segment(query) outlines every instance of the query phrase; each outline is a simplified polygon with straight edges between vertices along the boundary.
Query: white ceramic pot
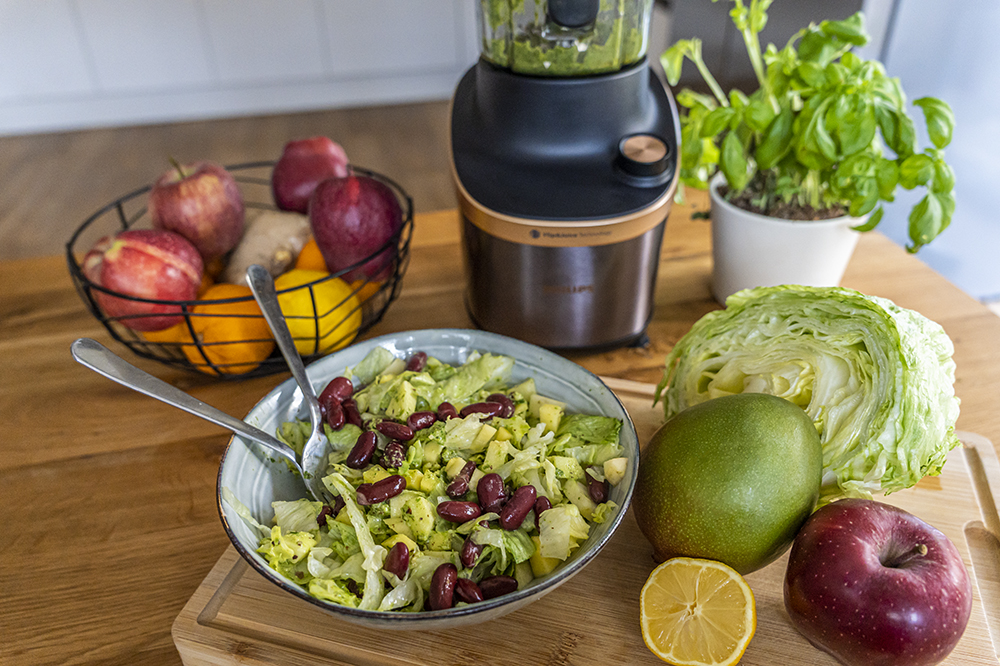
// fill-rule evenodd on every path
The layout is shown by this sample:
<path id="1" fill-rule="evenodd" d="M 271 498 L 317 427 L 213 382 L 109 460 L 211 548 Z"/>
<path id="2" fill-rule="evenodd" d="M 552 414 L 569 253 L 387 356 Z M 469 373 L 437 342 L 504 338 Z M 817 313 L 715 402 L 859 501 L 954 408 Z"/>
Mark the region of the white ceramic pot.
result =
<path id="1" fill-rule="evenodd" d="M 746 211 L 727 202 L 716 190 L 725 182 L 721 172 L 710 181 L 713 269 L 711 290 L 714 298 L 723 305 L 728 296 L 745 288 L 791 284 L 810 286 L 838 286 L 857 243 L 860 233 L 851 228 L 864 223 L 867 218 L 843 217 L 819 221 L 795 221 L 764 216 Z"/>

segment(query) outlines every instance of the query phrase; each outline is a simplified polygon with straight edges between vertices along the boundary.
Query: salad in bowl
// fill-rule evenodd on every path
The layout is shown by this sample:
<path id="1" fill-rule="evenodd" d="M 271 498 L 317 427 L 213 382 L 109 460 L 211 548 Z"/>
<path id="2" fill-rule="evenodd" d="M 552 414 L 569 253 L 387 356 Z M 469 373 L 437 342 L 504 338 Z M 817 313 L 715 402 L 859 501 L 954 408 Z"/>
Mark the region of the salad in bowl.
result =
<path id="1" fill-rule="evenodd" d="M 291 593 L 355 622 L 398 628 L 439 627 L 482 621 L 509 612 L 552 590 L 582 568 L 600 550 L 624 516 L 635 480 L 638 446 L 632 424 L 618 399 L 595 375 L 551 352 L 502 336 L 472 330 L 432 330 L 392 335 L 361 343 L 311 365 L 308 374 L 320 397 L 330 451 L 323 482 L 335 500 L 328 504 L 308 497 L 297 473 L 256 446 L 235 436 L 221 464 L 219 484 L 220 508 L 226 529 L 240 553 L 261 573 Z M 261 402 L 247 418 L 300 451 L 311 431 L 298 389 L 287 381 Z"/>

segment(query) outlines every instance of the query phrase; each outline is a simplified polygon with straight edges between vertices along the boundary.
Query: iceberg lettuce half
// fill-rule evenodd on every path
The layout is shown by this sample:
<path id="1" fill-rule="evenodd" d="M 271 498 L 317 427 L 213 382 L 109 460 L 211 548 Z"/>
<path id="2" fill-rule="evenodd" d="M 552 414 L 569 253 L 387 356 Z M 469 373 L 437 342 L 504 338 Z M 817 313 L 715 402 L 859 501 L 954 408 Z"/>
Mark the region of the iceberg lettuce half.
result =
<path id="1" fill-rule="evenodd" d="M 872 493 L 888 493 L 915 485 L 923 476 L 939 474 L 949 451 L 959 443 L 954 431 L 960 404 L 954 392 L 953 343 L 940 325 L 913 311 L 901 308 L 888 300 L 843 288 L 820 288 L 785 285 L 744 290 L 727 298 L 726 308 L 702 317 L 669 353 L 654 404 L 662 399 L 667 419 L 688 407 L 719 396 L 747 392 L 769 393 L 792 401 L 806 411 L 820 432 L 824 455 L 822 501 L 831 501 L 843 496 L 871 497 Z"/>

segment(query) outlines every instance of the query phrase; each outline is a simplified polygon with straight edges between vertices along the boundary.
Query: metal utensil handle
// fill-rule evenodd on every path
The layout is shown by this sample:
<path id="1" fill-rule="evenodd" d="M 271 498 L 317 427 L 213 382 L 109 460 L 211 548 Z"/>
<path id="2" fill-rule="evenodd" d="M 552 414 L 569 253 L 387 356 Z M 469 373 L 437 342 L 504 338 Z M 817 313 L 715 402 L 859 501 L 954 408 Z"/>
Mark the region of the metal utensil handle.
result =
<path id="1" fill-rule="evenodd" d="M 79 363 L 116 382 L 239 434 L 272 450 L 298 466 L 295 451 L 276 438 L 196 398 L 132 365 L 93 339 L 79 338 L 71 346 L 71 353 Z"/>
<path id="2" fill-rule="evenodd" d="M 272 276 L 263 266 L 253 264 L 247 270 L 246 277 L 249 285 L 275 338 L 278 348 L 284 357 L 294 379 L 302 391 L 310 414 L 310 422 L 314 424 L 322 423 L 322 416 L 317 396 L 306 373 L 305 367 L 294 342 L 279 304 Z"/>

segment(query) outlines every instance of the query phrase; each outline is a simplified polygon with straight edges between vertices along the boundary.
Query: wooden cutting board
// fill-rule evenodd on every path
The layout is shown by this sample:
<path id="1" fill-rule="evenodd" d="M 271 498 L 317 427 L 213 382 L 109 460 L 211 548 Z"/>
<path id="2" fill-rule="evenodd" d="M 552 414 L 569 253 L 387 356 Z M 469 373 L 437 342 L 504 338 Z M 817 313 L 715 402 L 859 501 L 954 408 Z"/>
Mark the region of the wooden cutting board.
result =
<path id="1" fill-rule="evenodd" d="M 501 665 L 663 664 L 643 645 L 638 622 L 638 594 L 653 566 L 652 550 L 629 512 L 616 534 L 597 558 L 567 583 L 531 605 L 492 622 L 447 631 L 425 632 L 373 631 L 348 623 L 285 593 L 251 569 L 230 546 L 174 621 L 172 632 L 175 644 L 186 666 L 230 664 L 279 664 L 321 666 L 336 664 Z M 924 479 L 915 487 L 884 498 L 924 519 L 948 535 L 961 552 L 975 582 L 972 618 L 959 644 L 944 664 L 968 666 L 1000 663 L 992 638 L 1000 629 L 1000 523 L 996 492 L 1000 487 L 1000 467 L 992 443 L 979 435 L 960 433 L 964 446 L 951 452 L 942 476 Z M 741 663 L 746 665 L 801 664 L 837 664 L 835 660 L 811 646 L 790 624 L 783 606 L 782 583 L 787 556 L 747 577 L 757 599 L 758 629 Z M 620 397 L 634 420 L 640 442 L 646 442 L 663 421 L 661 409 L 652 407 L 652 385 L 608 378 L 607 382 Z"/>

